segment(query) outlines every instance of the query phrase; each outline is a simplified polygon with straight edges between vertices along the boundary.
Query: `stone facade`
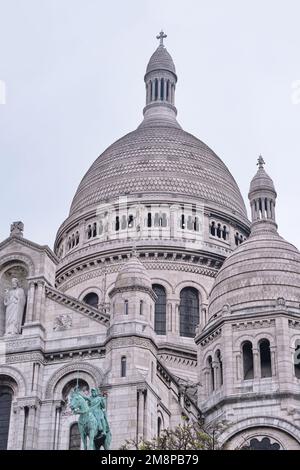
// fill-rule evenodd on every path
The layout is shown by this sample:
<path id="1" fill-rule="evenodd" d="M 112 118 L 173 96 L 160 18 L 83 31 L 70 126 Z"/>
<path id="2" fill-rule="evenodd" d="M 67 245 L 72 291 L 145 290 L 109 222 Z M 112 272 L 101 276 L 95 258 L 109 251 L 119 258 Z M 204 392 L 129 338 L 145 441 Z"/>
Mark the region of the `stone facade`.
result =
<path id="1" fill-rule="evenodd" d="M 177 78 L 174 63 L 162 42 L 150 59 L 145 76 L 146 102 L 143 121 L 138 128 L 109 147 L 94 163 L 81 182 L 73 200 L 69 216 L 58 231 L 53 251 L 24 238 L 22 222 L 12 223 L 10 236 L 0 244 L 0 406 L 5 412 L 1 419 L 0 446 L 10 449 L 66 449 L 79 447 L 75 435 L 77 418 L 69 408 L 69 394 L 77 383 L 84 391 L 97 386 L 106 395 L 108 417 L 113 437 L 112 448 L 117 449 L 128 439 L 153 438 L 163 428 L 174 427 L 185 417 L 192 421 L 204 416 L 208 424 L 226 418 L 229 424 L 220 437 L 228 448 L 240 447 L 246 442 L 267 438 L 269 445 L 279 445 L 283 448 L 297 448 L 299 444 L 299 411 L 297 393 L 299 385 L 292 361 L 300 331 L 298 292 L 298 251 L 277 236 L 271 202 L 268 207 L 269 219 L 260 234 L 253 238 L 258 223 L 254 220 L 251 233 L 244 203 L 237 184 L 225 165 L 209 147 L 182 129 L 177 120 L 175 97 Z M 244 264 L 247 246 L 254 246 L 250 258 L 255 259 L 255 249 L 270 258 L 266 262 L 277 262 L 276 269 L 285 263 L 287 255 L 278 261 L 277 249 L 293 255 L 293 274 L 285 273 L 273 289 L 272 296 L 256 297 L 259 290 L 254 282 L 252 290 L 245 290 L 250 281 L 246 270 L 240 277 L 238 296 L 230 286 L 237 255 Z M 259 197 L 275 202 L 273 188 L 267 176 L 260 171 L 258 179 L 252 185 L 252 213 L 254 217 Z M 10 298 L 19 305 L 14 278 L 27 297 L 18 334 L 7 334 L 8 311 L 13 323 L 17 310 Z M 253 377 L 244 381 L 241 346 L 251 340 L 253 359 Z M 272 377 L 261 378 L 260 349 L 262 340 L 269 340 Z M 201 383 L 198 397 L 181 384 L 197 383 Z M 259 280 L 264 293 L 274 274 L 268 276 Z M 260 235 L 272 225 L 265 248 Z M 260 268 L 254 261 L 253 273 Z M 271 245 L 273 255 L 267 255 Z"/>

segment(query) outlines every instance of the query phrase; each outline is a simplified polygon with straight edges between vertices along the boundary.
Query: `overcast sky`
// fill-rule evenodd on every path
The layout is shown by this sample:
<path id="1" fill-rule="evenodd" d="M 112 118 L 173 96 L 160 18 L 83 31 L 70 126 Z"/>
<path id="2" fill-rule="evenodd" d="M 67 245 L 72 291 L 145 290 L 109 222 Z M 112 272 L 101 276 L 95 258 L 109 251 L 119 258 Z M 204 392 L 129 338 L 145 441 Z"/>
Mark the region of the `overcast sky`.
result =
<path id="1" fill-rule="evenodd" d="M 278 195 L 277 218 L 280 234 L 300 248 L 300 185 L 299 180 L 300 162 L 300 84 L 300 27 L 300 0 L 160 0 L 0 0 L 0 79 L 6 88 L 6 104 L 0 105 L 0 148 L 1 170 L 0 201 L 0 240 L 7 238 L 11 221 L 20 220 L 24 221 L 26 238 L 52 247 L 57 229 L 67 216 L 71 202 L 81 178 L 98 155 L 115 140 L 137 127 L 141 120 L 145 97 L 143 77 L 148 60 L 158 44 L 155 37 L 162 27 L 168 35 L 165 43 L 174 60 L 179 78 L 176 94 L 179 121 L 183 128 L 208 144 L 226 163 L 239 185 L 248 208 L 247 188 L 256 170 L 256 158 L 261 152 L 266 162 L 266 170 L 274 180 Z"/>

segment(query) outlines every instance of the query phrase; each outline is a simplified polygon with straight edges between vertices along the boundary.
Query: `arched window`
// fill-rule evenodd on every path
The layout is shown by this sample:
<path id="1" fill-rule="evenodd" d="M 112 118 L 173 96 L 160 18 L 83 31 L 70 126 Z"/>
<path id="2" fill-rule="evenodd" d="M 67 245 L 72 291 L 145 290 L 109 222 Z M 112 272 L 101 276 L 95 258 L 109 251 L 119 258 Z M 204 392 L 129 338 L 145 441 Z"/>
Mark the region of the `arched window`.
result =
<path id="1" fill-rule="evenodd" d="M 296 378 L 300 379 L 300 342 L 298 339 L 295 346 L 294 361 L 294 371 Z"/>
<path id="2" fill-rule="evenodd" d="M 89 305 L 95 308 L 98 308 L 99 300 L 99 298 L 97 294 L 93 292 L 89 292 L 83 299 L 83 303 L 84 302 Z"/>
<path id="3" fill-rule="evenodd" d="M 81 438 L 79 430 L 78 423 L 76 422 L 77 423 L 73 423 L 70 428 L 69 443 L 69 450 L 80 450 L 81 446 Z"/>
<path id="4" fill-rule="evenodd" d="M 271 357 L 270 344 L 269 340 L 265 339 L 264 339 L 260 341 L 259 346 L 260 357 L 261 373 L 261 378 L 270 377 L 272 376 L 272 374 Z"/>
<path id="5" fill-rule="evenodd" d="M 164 335 L 166 334 L 166 292 L 163 286 L 157 284 L 152 286 L 152 288 L 157 297 L 157 299 L 155 303 L 155 314 L 154 325 L 155 331 L 157 334 Z"/>
<path id="6" fill-rule="evenodd" d="M 217 229 L 216 233 L 218 238 L 221 238 L 221 231 L 222 233 L 221 228 L 221 224 L 219 223 L 218 222 Z"/>
<path id="7" fill-rule="evenodd" d="M 210 355 L 207 360 L 207 366 L 209 370 L 209 380 L 208 389 L 208 393 L 210 393 L 215 390 L 215 382 L 213 366 L 212 362 L 212 358 Z"/>
<path id="8" fill-rule="evenodd" d="M 120 227 L 120 223 L 119 216 L 116 216 L 115 226 L 115 230 L 118 231 L 119 231 Z"/>
<path id="9" fill-rule="evenodd" d="M 218 348 L 215 355 L 217 367 L 217 382 L 216 386 L 220 388 L 223 384 L 223 366 L 221 353 L 219 349 Z"/>
<path id="10" fill-rule="evenodd" d="M 126 356 L 122 356 L 121 359 L 121 377 L 126 377 Z"/>
<path id="11" fill-rule="evenodd" d="M 253 355 L 252 344 L 250 341 L 246 341 L 243 345 L 242 349 L 243 357 L 243 372 L 244 380 L 246 380 L 253 379 L 254 375 L 253 360 Z"/>
<path id="12" fill-rule="evenodd" d="M 125 300 L 124 303 L 124 314 L 127 315 L 128 315 L 128 300 Z"/>
<path id="13" fill-rule="evenodd" d="M 210 231 L 211 235 L 214 236 L 216 235 L 216 228 L 215 224 L 216 225 L 214 221 L 211 222 Z"/>
<path id="14" fill-rule="evenodd" d="M 143 310 L 144 304 L 143 300 L 140 300 L 140 315 L 143 315 Z"/>
<path id="15" fill-rule="evenodd" d="M 152 227 L 152 214 L 149 212 L 147 216 L 147 226 L 148 228 Z"/>
<path id="16" fill-rule="evenodd" d="M 6 450 L 7 448 L 9 430 L 11 410 L 12 399 L 13 393 L 10 387 L 6 386 L 0 386 L 0 450 Z"/>
<path id="17" fill-rule="evenodd" d="M 187 287 L 181 290 L 180 297 L 180 336 L 191 337 L 195 337 L 195 330 L 199 322 L 199 296 L 198 292 L 195 288 L 191 287 Z"/>
<path id="18" fill-rule="evenodd" d="M 162 420 L 160 416 L 159 415 L 157 422 L 157 435 L 160 436 L 162 428 Z"/>

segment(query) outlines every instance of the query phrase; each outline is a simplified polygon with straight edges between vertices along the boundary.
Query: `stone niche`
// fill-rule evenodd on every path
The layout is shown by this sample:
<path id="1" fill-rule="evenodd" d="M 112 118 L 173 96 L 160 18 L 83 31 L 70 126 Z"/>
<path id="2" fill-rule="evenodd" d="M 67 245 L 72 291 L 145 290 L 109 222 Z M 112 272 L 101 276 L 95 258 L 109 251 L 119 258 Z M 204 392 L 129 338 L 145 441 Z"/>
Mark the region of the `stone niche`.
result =
<path id="1" fill-rule="evenodd" d="M 5 311 L 4 300 L 5 290 L 11 288 L 11 283 L 13 278 L 17 278 L 21 286 L 24 290 L 27 298 L 28 287 L 28 283 L 27 279 L 28 275 L 28 271 L 25 265 L 19 262 L 11 262 L 0 268 L 0 337 L 4 335 L 5 331 Z M 22 326 L 25 322 L 25 319 L 26 305 L 25 305 L 22 322 Z"/>

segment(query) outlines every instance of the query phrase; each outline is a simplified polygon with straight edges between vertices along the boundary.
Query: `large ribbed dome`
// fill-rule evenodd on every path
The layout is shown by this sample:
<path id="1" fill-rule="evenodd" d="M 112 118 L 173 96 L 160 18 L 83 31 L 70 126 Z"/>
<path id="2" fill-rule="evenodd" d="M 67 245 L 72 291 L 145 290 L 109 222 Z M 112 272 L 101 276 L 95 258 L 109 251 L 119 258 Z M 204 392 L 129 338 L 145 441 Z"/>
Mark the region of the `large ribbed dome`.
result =
<path id="1" fill-rule="evenodd" d="M 160 124 L 155 126 L 142 126 L 138 129 L 128 134 L 110 146 L 94 163 L 88 171 L 81 182 L 72 203 L 70 214 L 83 210 L 90 206 L 94 206 L 106 200 L 127 194 L 163 194 L 170 195 L 174 194 L 199 198 L 209 205 L 215 205 L 243 218 L 247 218 L 244 202 L 236 182 L 225 165 L 215 153 L 206 145 L 195 137 L 179 128 Z"/>

